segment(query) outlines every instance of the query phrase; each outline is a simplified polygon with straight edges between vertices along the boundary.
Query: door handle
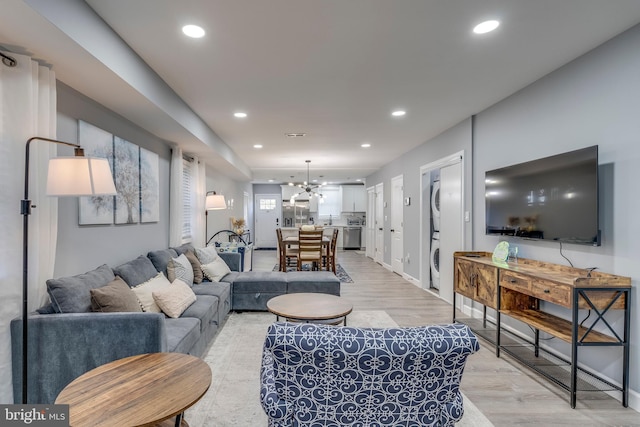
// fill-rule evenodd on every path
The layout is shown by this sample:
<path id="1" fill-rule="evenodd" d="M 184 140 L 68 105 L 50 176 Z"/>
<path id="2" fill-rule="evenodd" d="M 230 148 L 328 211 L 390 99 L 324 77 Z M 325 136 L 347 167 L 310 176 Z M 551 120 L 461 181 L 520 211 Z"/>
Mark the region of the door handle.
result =
<path id="1" fill-rule="evenodd" d="M 392 232 L 396 231 L 394 229 L 390 229 L 390 232 L 394 233 Z"/>
<path id="2" fill-rule="evenodd" d="M 383 228 L 380 228 L 377 230 L 382 231 L 383 231 Z"/>

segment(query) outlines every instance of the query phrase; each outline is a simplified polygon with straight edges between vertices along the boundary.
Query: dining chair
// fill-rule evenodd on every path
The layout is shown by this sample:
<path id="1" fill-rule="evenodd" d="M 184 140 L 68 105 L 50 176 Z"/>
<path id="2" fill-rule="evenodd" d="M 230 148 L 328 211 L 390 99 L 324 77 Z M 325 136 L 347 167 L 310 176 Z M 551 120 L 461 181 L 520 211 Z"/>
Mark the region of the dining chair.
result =
<path id="1" fill-rule="evenodd" d="M 298 255 L 298 249 L 292 247 L 285 242 L 284 241 L 281 228 L 276 229 L 278 243 L 279 257 L 279 271 L 286 272 L 290 261 L 297 259 Z"/>
<path id="2" fill-rule="evenodd" d="M 337 253 L 337 240 L 339 231 L 336 227 L 333 231 L 328 251 L 327 252 L 328 256 L 327 257 L 327 270 L 331 270 L 335 275 L 337 269 L 336 265 Z"/>
<path id="3" fill-rule="evenodd" d="M 297 270 L 302 270 L 302 265 L 309 263 L 311 264 L 311 270 L 316 270 L 321 268 L 322 263 L 323 231 L 321 230 L 315 230 L 311 231 L 299 230 L 297 262 Z"/>

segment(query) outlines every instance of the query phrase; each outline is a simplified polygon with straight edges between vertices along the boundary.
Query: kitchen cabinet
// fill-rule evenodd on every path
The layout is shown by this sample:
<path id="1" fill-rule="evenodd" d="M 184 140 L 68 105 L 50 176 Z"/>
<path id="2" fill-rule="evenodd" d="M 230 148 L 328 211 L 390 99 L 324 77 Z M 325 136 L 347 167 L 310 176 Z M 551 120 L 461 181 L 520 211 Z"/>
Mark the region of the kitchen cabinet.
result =
<path id="1" fill-rule="evenodd" d="M 342 212 L 366 212 L 367 202 L 367 194 L 364 185 L 342 185 Z"/>

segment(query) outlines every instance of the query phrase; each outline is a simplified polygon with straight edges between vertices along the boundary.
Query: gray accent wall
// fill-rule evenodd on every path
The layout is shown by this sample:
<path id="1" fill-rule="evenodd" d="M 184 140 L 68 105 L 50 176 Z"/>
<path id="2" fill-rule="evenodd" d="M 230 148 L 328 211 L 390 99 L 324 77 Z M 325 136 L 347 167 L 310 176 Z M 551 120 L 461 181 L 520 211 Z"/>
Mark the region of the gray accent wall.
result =
<path id="1" fill-rule="evenodd" d="M 638 288 L 640 273 L 640 228 L 637 214 L 640 210 L 640 75 L 640 24 L 460 124 L 386 165 L 379 171 L 367 177 L 367 188 L 383 182 L 385 202 L 390 202 L 390 179 L 400 174 L 404 175 L 405 196 L 415 197 L 420 189 L 419 167 L 462 149 L 465 153 L 465 182 L 464 211 L 471 210 L 471 224 L 465 224 L 466 249 L 492 251 L 502 238 L 519 247 L 519 256 L 558 264 L 569 265 L 563 254 L 578 268 L 597 267 L 600 271 L 632 277 L 630 360 L 630 406 L 640 410 L 640 324 Z M 599 210 L 602 246 L 598 247 L 564 244 L 561 255 L 559 243 L 533 241 L 485 235 L 484 177 L 485 171 L 585 147 L 599 145 Z M 622 350 L 608 347 L 579 350 L 579 361 L 586 369 L 596 371 L 617 383 L 621 381 Z M 410 231 L 419 219 L 418 205 L 404 208 L 405 231 L 404 246 L 405 253 L 415 253 L 419 237 Z M 545 340 L 545 345 L 566 356 L 570 355 L 569 346 L 557 339 Z M 389 224 L 385 222 L 385 247 L 384 262 L 390 264 L 390 241 Z M 542 308 L 568 319 L 570 312 L 557 306 L 546 304 Z M 530 330 L 520 323 L 506 319 L 506 325 L 530 336 Z M 617 311 L 608 320 L 621 331 L 623 314 Z M 405 272 L 417 279 L 419 270 L 417 265 L 405 264 Z M 587 311 L 579 313 L 581 320 L 588 315 Z M 386 208 L 387 218 L 391 209 Z"/>
<path id="2" fill-rule="evenodd" d="M 410 151 L 386 165 L 379 171 L 366 177 L 366 186 L 371 187 L 383 182 L 384 190 L 384 201 L 388 204 L 384 209 L 384 239 L 385 243 L 384 264 L 391 265 L 391 235 L 390 231 L 391 197 L 391 179 L 399 175 L 403 175 L 403 197 L 410 197 L 412 201 L 410 206 L 404 206 L 403 212 L 404 248 L 404 259 L 409 255 L 409 262 L 404 264 L 404 273 L 420 281 L 420 262 L 428 263 L 423 274 L 428 274 L 428 268 L 429 248 L 424 245 L 421 254 L 420 215 L 421 167 L 440 160 L 459 152 L 464 152 L 464 191 L 463 210 L 471 210 L 471 190 L 472 164 L 471 159 L 472 137 L 472 120 L 469 118 L 447 130 L 441 134 Z M 463 250 L 470 248 L 472 232 L 471 221 L 464 225 L 464 235 L 466 246 Z M 428 211 L 424 215 L 428 219 Z M 427 225 L 425 233 L 429 233 Z"/>
<path id="3" fill-rule="evenodd" d="M 60 82 L 57 82 L 58 129 L 56 134 L 60 140 L 76 143 L 78 139 L 78 120 L 83 120 L 159 155 L 160 192 L 160 221 L 155 223 L 124 225 L 78 225 L 78 198 L 59 198 L 58 237 L 54 277 L 59 277 L 81 273 L 95 268 L 105 263 L 113 267 L 149 251 L 167 247 L 169 239 L 169 177 L 171 153 L 168 143 L 152 135 L 118 115 Z M 70 149 L 63 147 L 58 150 L 60 155 L 73 155 Z"/>

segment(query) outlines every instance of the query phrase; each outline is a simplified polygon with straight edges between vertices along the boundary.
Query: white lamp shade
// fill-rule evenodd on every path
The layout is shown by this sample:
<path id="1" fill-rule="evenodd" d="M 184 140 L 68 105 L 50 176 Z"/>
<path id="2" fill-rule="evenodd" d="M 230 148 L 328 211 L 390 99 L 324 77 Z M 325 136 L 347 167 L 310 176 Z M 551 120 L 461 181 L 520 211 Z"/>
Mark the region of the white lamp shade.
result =
<path id="1" fill-rule="evenodd" d="M 54 196 L 80 196 L 113 195 L 117 193 L 113 180 L 109 163 L 107 159 L 76 156 L 74 157 L 60 157 L 54 158 L 49 161 L 47 184 L 47 195 Z"/>
<path id="2" fill-rule="evenodd" d="M 217 210 L 226 209 L 227 207 L 225 199 L 223 195 L 214 194 L 210 194 L 206 196 L 205 209 L 208 210 Z"/>

